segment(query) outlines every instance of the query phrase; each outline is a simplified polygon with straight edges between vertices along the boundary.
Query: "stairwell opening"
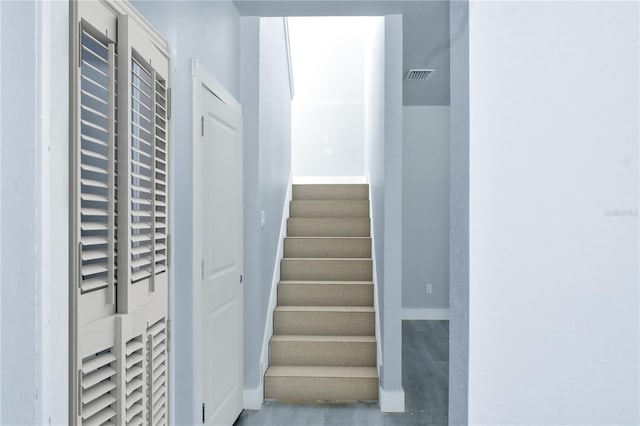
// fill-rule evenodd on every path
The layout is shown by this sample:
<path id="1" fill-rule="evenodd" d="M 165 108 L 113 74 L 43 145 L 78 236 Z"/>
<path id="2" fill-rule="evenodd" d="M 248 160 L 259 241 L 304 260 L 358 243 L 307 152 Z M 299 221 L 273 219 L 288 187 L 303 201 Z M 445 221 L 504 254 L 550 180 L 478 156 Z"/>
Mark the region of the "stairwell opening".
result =
<path id="1" fill-rule="evenodd" d="M 371 49 L 376 29 L 381 27 L 382 17 L 294 17 L 288 18 L 292 71 L 295 90 L 292 105 L 292 168 L 294 183 L 366 183 L 366 126 L 365 122 L 367 95 L 367 76 L 371 74 L 368 56 Z"/>

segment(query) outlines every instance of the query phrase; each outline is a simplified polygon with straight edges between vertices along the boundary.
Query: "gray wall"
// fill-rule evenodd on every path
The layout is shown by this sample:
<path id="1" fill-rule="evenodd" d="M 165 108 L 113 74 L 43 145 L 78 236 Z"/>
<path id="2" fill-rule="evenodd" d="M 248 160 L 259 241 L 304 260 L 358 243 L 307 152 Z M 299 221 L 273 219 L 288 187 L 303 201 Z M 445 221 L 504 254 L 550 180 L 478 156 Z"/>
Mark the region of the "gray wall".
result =
<path id="1" fill-rule="evenodd" d="M 450 5 L 451 59 L 450 151 L 450 195 L 449 204 L 450 208 L 449 267 L 450 272 L 449 311 L 449 337 L 450 341 L 449 356 L 449 421 L 451 425 L 463 425 L 468 423 L 468 373 L 469 351 L 469 38 L 468 1 L 452 1 Z"/>
<path id="2" fill-rule="evenodd" d="M 194 361 L 193 275 L 193 258 L 192 247 L 193 217 L 192 136 L 192 97 L 191 58 L 197 58 L 235 98 L 239 98 L 239 83 L 240 18 L 232 2 L 228 1 L 205 2 L 189 1 L 135 1 L 134 5 L 168 40 L 173 58 L 173 128 L 172 167 L 174 257 L 172 299 L 173 304 L 172 333 L 174 341 L 172 389 L 174 401 L 172 413 L 176 424 L 195 424 L 199 419 L 201 407 L 194 397 L 194 377 L 198 373 Z"/>
<path id="3" fill-rule="evenodd" d="M 36 394 L 39 384 L 39 337 L 37 333 L 40 301 L 41 225 L 40 187 L 38 165 L 41 147 L 38 137 L 38 34 L 37 30 L 38 6 L 35 2 L 3 2 L 0 29 L 2 78 L 0 157 L 2 162 L 0 166 L 1 196 L 0 226 L 2 262 L 0 271 L 1 293 L 1 358 L 0 385 L 2 389 L 2 424 L 35 424 L 38 420 L 38 405 Z"/>
<path id="4" fill-rule="evenodd" d="M 242 18 L 243 34 L 242 48 L 247 50 L 247 55 L 243 54 L 243 70 L 249 71 L 242 75 L 242 103 L 249 109 L 245 117 L 245 200 L 245 243 L 251 243 L 245 256 L 245 334 L 245 388 L 258 388 L 263 380 L 260 359 L 270 294 L 279 241 L 282 214 L 291 171 L 291 95 L 288 70 L 288 63 L 283 18 L 250 18 Z M 260 210 L 265 210 L 266 223 L 260 228 Z M 252 38 L 245 40 L 245 34 Z"/>
<path id="5" fill-rule="evenodd" d="M 403 268 L 402 305 L 406 308 L 436 308 L 445 309 L 449 307 L 449 121 L 449 106 L 428 106 L 412 107 L 404 106 L 403 111 L 403 137 L 402 162 L 403 184 L 402 192 L 403 216 Z M 432 284 L 432 294 L 426 294 L 426 283 Z"/>
<path id="6" fill-rule="evenodd" d="M 0 424 L 67 423 L 68 339 L 68 153 L 68 59 L 68 2 L 2 2 L 0 17 L 0 99 L 0 236 L 0 377 Z"/>
<path id="7" fill-rule="evenodd" d="M 640 243 L 639 236 L 640 44 L 640 4 L 636 2 L 474 2 L 470 10 L 470 266 L 469 400 L 469 424 L 598 424 L 640 424 Z"/>
<path id="8" fill-rule="evenodd" d="M 242 16 L 256 15 L 263 16 L 382 16 L 396 14 L 403 14 L 403 47 L 402 53 L 403 73 L 410 68 L 420 68 L 427 67 L 437 69 L 430 80 L 404 82 L 404 92 L 403 99 L 404 105 L 449 105 L 449 1 L 435 0 L 421 1 L 387 0 L 364 1 L 358 0 L 344 0 L 338 1 L 316 0 L 295 1 L 287 0 L 234 0 Z"/>
<path id="9" fill-rule="evenodd" d="M 384 274 L 384 283 L 383 292 L 384 296 L 383 349 L 383 362 L 381 382 L 383 389 L 390 392 L 402 392 L 401 327 L 402 243 L 402 83 L 403 79 L 402 68 L 402 15 L 390 15 L 385 17 L 385 86 L 384 90 L 385 108 L 384 133 L 385 140 L 384 153 Z"/>

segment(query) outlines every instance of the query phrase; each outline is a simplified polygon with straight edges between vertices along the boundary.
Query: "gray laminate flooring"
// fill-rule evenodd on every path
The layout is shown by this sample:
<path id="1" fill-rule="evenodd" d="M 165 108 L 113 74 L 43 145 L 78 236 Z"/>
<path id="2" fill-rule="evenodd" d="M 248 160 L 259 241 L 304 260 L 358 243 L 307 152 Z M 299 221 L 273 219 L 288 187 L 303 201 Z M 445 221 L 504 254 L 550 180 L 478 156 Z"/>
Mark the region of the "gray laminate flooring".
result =
<path id="1" fill-rule="evenodd" d="M 400 414 L 381 414 L 377 403 L 359 403 L 339 404 L 321 403 L 315 404 L 266 401 L 260 410 L 244 410 L 234 426 L 260 425 L 265 426 L 319 426 L 388 425 L 409 426 L 446 425 L 448 409 L 448 348 L 449 334 L 447 321 L 403 321 L 403 355 L 403 386 L 405 393 L 405 412 Z"/>

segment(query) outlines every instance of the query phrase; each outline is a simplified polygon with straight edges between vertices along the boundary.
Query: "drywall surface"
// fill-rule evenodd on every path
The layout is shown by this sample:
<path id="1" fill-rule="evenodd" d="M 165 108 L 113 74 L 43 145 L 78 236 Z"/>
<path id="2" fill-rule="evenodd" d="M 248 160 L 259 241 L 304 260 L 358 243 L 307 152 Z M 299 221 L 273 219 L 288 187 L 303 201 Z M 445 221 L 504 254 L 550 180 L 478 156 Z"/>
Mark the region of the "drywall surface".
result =
<path id="1" fill-rule="evenodd" d="M 39 121 L 41 142 L 40 147 L 40 169 L 42 214 L 41 218 L 42 260 L 41 299 L 41 389 L 38 393 L 41 415 L 39 423 L 55 425 L 68 424 L 69 330 L 69 158 L 69 2 L 65 1 L 39 2 L 39 80 Z"/>
<path id="2" fill-rule="evenodd" d="M 384 102 L 385 72 L 384 68 L 385 48 L 385 30 L 384 19 L 380 18 L 373 25 L 372 31 L 368 35 L 365 45 L 365 77 L 364 102 L 365 108 L 364 121 L 365 143 L 365 167 L 370 186 L 372 211 L 371 212 L 372 226 L 375 248 L 374 254 L 376 269 L 378 305 L 379 309 L 377 313 L 382 325 L 384 318 L 384 222 L 384 170 L 385 166 L 384 147 L 384 123 L 385 113 Z M 384 339 L 384 330 L 380 330 L 381 335 L 377 338 Z"/>
<path id="3" fill-rule="evenodd" d="M 173 116 L 172 123 L 173 139 L 172 154 L 173 228 L 174 256 L 171 299 L 173 306 L 172 328 L 173 346 L 172 370 L 173 424 L 194 424 L 200 421 L 201 403 L 196 400 L 195 378 L 198 373 L 195 360 L 194 345 L 193 255 L 192 251 L 193 213 L 193 154 L 192 150 L 193 130 L 191 59 L 196 58 L 234 97 L 239 98 L 240 19 L 233 3 L 229 1 L 201 2 L 192 1 L 133 1 L 135 6 L 168 41 L 172 55 L 173 77 Z"/>
<path id="4" fill-rule="evenodd" d="M 449 63 L 449 1 L 431 0 L 409 1 L 399 0 L 347 1 L 308 0 L 302 1 L 279 0 L 234 0 L 242 16 L 321 16 L 382 16 L 396 14 L 403 14 L 403 70 L 427 67 L 436 70 L 430 80 L 412 81 L 404 82 L 403 105 L 449 105 Z"/>
<path id="5" fill-rule="evenodd" d="M 260 131 L 259 127 L 260 101 L 260 73 L 254 71 L 260 69 L 260 17 L 241 17 L 241 100 L 244 110 L 243 121 L 244 213 L 244 295 L 244 389 L 259 387 L 261 372 L 259 363 L 265 317 L 263 313 L 268 303 L 263 301 L 266 291 L 262 287 L 268 278 L 261 276 L 261 266 L 260 243 L 261 239 L 260 216 Z"/>
<path id="6" fill-rule="evenodd" d="M 296 99 L 293 103 L 292 110 L 292 162 L 294 176 L 364 176 L 364 103 L 353 104 L 335 103 L 310 103 Z"/>
<path id="7" fill-rule="evenodd" d="M 449 421 L 451 425 L 468 425 L 468 368 L 469 346 L 469 51 L 468 12 L 469 6 L 467 1 L 452 1 L 450 7 L 451 51 L 450 157 L 449 238 L 449 335 L 450 342 L 449 355 Z"/>
<path id="8" fill-rule="evenodd" d="M 385 19 L 385 58 L 384 62 L 385 80 L 384 158 L 384 283 L 383 292 L 384 296 L 383 333 L 383 360 L 381 385 L 384 390 L 393 392 L 402 391 L 401 297 L 402 285 L 402 117 L 402 15 L 387 15 Z"/>
<path id="9" fill-rule="evenodd" d="M 34 2 L 3 2 L 0 28 L 2 93 L 1 104 L 1 186 L 2 206 L 0 227 L 2 262 L 0 272 L 1 286 L 1 358 L 2 416 L 0 424 L 34 424 L 39 421 L 37 390 L 39 385 L 40 365 L 39 330 L 41 269 L 41 217 L 39 169 L 40 143 L 38 132 L 38 31 L 38 4 Z"/>
<path id="10" fill-rule="evenodd" d="M 639 226 L 638 209 L 640 114 L 639 82 L 640 20 L 638 2 L 480 2 L 470 5 L 470 265 L 469 424 L 525 424 L 546 425 L 569 424 L 636 424 L 640 422 Z M 607 64 L 604 72 L 597 64 Z"/>
<path id="11" fill-rule="evenodd" d="M 410 308 L 449 308 L 449 136 L 449 106 L 431 106 L 413 107 L 403 106 L 402 190 L 403 240 L 402 256 L 403 265 L 402 306 Z M 427 284 L 431 285 L 432 292 L 428 294 L 426 289 Z"/>
<path id="12" fill-rule="evenodd" d="M 257 389 L 263 381 L 260 358 L 279 239 L 283 208 L 291 170 L 291 96 L 284 22 L 283 18 L 243 17 L 241 27 L 242 53 L 241 100 L 245 108 L 244 123 L 245 171 L 245 258 L 244 375 L 244 389 Z M 262 209 L 265 213 L 265 224 L 261 226 L 260 221 Z"/>

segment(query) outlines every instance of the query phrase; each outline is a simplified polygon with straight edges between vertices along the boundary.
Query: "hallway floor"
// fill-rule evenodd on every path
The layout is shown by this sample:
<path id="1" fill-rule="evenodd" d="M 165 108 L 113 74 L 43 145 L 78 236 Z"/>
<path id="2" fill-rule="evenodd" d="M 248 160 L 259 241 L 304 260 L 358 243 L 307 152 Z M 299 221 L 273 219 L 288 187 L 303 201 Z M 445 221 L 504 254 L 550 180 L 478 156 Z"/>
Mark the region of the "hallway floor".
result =
<path id="1" fill-rule="evenodd" d="M 447 321 L 403 321 L 403 382 L 406 411 L 400 414 L 380 414 L 378 403 L 326 404 L 309 404 L 266 401 L 260 410 L 245 410 L 233 426 L 322 426 L 389 425 L 407 426 L 446 425 L 448 409 L 448 348 L 449 334 Z"/>

